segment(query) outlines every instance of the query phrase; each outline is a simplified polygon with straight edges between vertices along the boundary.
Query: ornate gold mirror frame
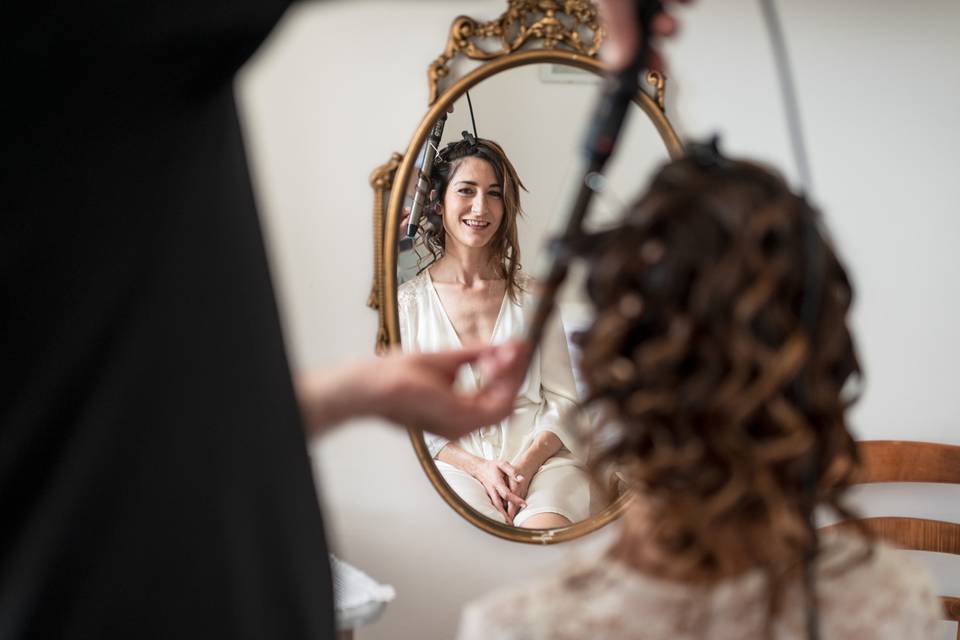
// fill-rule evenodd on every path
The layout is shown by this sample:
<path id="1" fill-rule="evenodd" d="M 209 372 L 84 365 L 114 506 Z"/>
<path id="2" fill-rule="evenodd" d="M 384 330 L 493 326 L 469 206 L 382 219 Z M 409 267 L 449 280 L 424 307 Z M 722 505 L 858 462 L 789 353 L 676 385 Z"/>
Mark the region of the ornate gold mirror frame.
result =
<path id="1" fill-rule="evenodd" d="M 467 90 L 487 78 L 516 67 L 548 63 L 571 66 L 601 75 L 605 68 L 596 56 L 603 36 L 594 4 L 588 0 L 508 0 L 508 10 L 495 20 L 485 23 L 462 15 L 453 20 L 445 50 L 428 68 L 430 94 L 429 109 L 416 129 L 404 154 L 393 153 L 388 161 L 373 171 L 369 180 L 374 192 L 374 281 L 367 304 L 380 314 L 375 350 L 381 354 L 400 343 L 397 303 L 397 252 L 400 212 L 417 157 L 434 123 Z M 475 511 L 449 487 L 434 464 L 419 428 L 408 426 L 409 435 L 417 456 L 430 482 L 450 507 L 478 528 L 504 539 L 533 544 L 550 544 L 577 538 L 602 527 L 618 517 L 630 499 L 628 494 L 621 495 L 601 513 L 566 527 L 546 530 L 517 528 L 489 520 Z M 654 125 L 671 157 L 682 155 L 682 146 L 664 111 L 664 77 L 656 71 L 646 75 L 652 95 L 642 91 L 633 99 Z M 440 92 L 440 83 L 450 75 L 449 62 L 459 54 L 477 60 L 487 61 Z M 498 40 L 500 47 L 494 50 L 484 49 L 483 43 Z"/>

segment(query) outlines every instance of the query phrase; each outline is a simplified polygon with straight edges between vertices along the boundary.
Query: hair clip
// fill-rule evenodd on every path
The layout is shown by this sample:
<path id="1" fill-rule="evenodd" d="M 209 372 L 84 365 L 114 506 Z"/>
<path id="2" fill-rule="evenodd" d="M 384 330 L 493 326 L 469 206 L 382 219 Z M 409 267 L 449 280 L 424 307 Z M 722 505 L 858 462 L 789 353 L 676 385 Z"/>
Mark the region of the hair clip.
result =
<path id="1" fill-rule="evenodd" d="M 464 152 L 471 152 L 479 146 L 479 139 L 465 129 L 462 133 L 462 139 L 448 144 L 443 149 L 438 151 L 436 155 L 436 161 L 440 163 L 449 162 L 451 154 L 456 158 L 460 157 Z"/>
<path id="2" fill-rule="evenodd" d="M 723 168 L 729 166 L 729 162 L 719 149 L 719 134 L 714 134 L 705 142 L 689 142 L 686 146 L 686 155 L 702 168 Z"/>

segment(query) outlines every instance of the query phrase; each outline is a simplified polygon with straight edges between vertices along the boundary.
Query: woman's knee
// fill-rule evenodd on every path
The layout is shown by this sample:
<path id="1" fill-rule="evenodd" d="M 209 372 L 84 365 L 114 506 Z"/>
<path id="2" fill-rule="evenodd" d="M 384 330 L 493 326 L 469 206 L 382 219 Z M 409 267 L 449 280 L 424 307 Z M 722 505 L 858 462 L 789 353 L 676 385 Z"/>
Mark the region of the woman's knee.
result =
<path id="1" fill-rule="evenodd" d="M 545 512 L 532 515 L 517 526 L 523 528 L 542 529 L 557 528 L 571 525 L 573 523 L 567 518 L 557 513 L 551 512 Z"/>

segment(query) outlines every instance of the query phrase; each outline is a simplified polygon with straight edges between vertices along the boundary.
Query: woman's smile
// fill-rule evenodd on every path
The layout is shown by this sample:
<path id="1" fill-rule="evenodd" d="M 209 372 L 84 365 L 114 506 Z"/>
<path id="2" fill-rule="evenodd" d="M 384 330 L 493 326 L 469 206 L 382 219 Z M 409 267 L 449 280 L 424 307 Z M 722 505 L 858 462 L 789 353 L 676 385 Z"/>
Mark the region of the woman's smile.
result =
<path id="1" fill-rule="evenodd" d="M 461 221 L 466 227 L 472 230 L 479 231 L 486 229 L 492 224 L 488 221 L 477 219 L 464 218 Z"/>

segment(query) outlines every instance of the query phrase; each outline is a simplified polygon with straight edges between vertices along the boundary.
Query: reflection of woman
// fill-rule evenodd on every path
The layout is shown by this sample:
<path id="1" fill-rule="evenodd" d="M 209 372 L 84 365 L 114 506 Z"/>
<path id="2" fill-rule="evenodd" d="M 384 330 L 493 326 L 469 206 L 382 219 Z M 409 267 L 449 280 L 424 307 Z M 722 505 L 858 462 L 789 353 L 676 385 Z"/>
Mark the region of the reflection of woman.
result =
<path id="1" fill-rule="evenodd" d="M 530 278 L 520 270 L 517 230 L 520 181 L 511 164 L 497 143 L 469 138 L 447 146 L 434 166 L 432 206 L 439 219 L 436 230 L 423 238 L 434 259 L 429 268 L 399 288 L 399 317 L 403 348 L 409 351 L 431 351 L 454 347 L 501 342 L 524 331 L 524 307 L 530 307 Z M 426 433 L 427 445 L 445 479 L 454 491 L 481 513 L 496 520 L 531 528 L 563 527 L 588 517 L 590 510 L 590 484 L 579 458 L 577 443 L 566 425 L 568 413 L 575 407 L 575 386 L 565 338 L 558 321 L 533 363 L 519 394 L 513 415 L 498 424 L 485 426 L 454 443 Z M 483 373 L 467 366 L 459 372 L 458 383 L 467 389 L 478 386 Z"/>
<path id="2" fill-rule="evenodd" d="M 652 640 L 707 638 L 807 638 L 807 604 L 818 602 L 820 636 L 825 640 L 929 638 L 936 634 L 939 605 L 928 577 L 895 551 L 854 531 L 817 536 L 809 521 L 816 503 L 847 516 L 839 502 L 856 466 L 855 444 L 845 426 L 846 385 L 859 369 L 846 319 L 853 293 L 841 264 L 812 226 L 813 211 L 774 175 L 753 165 L 728 161 L 706 147 L 698 160 L 681 159 L 662 170 L 626 225 L 598 239 L 587 287 L 598 314 L 582 340 L 584 375 L 593 397 L 603 402 L 608 418 L 600 460 L 618 464 L 638 493 L 626 513 L 620 539 L 603 557 L 526 588 L 503 591 L 466 610 L 461 638 L 641 638 Z"/>

